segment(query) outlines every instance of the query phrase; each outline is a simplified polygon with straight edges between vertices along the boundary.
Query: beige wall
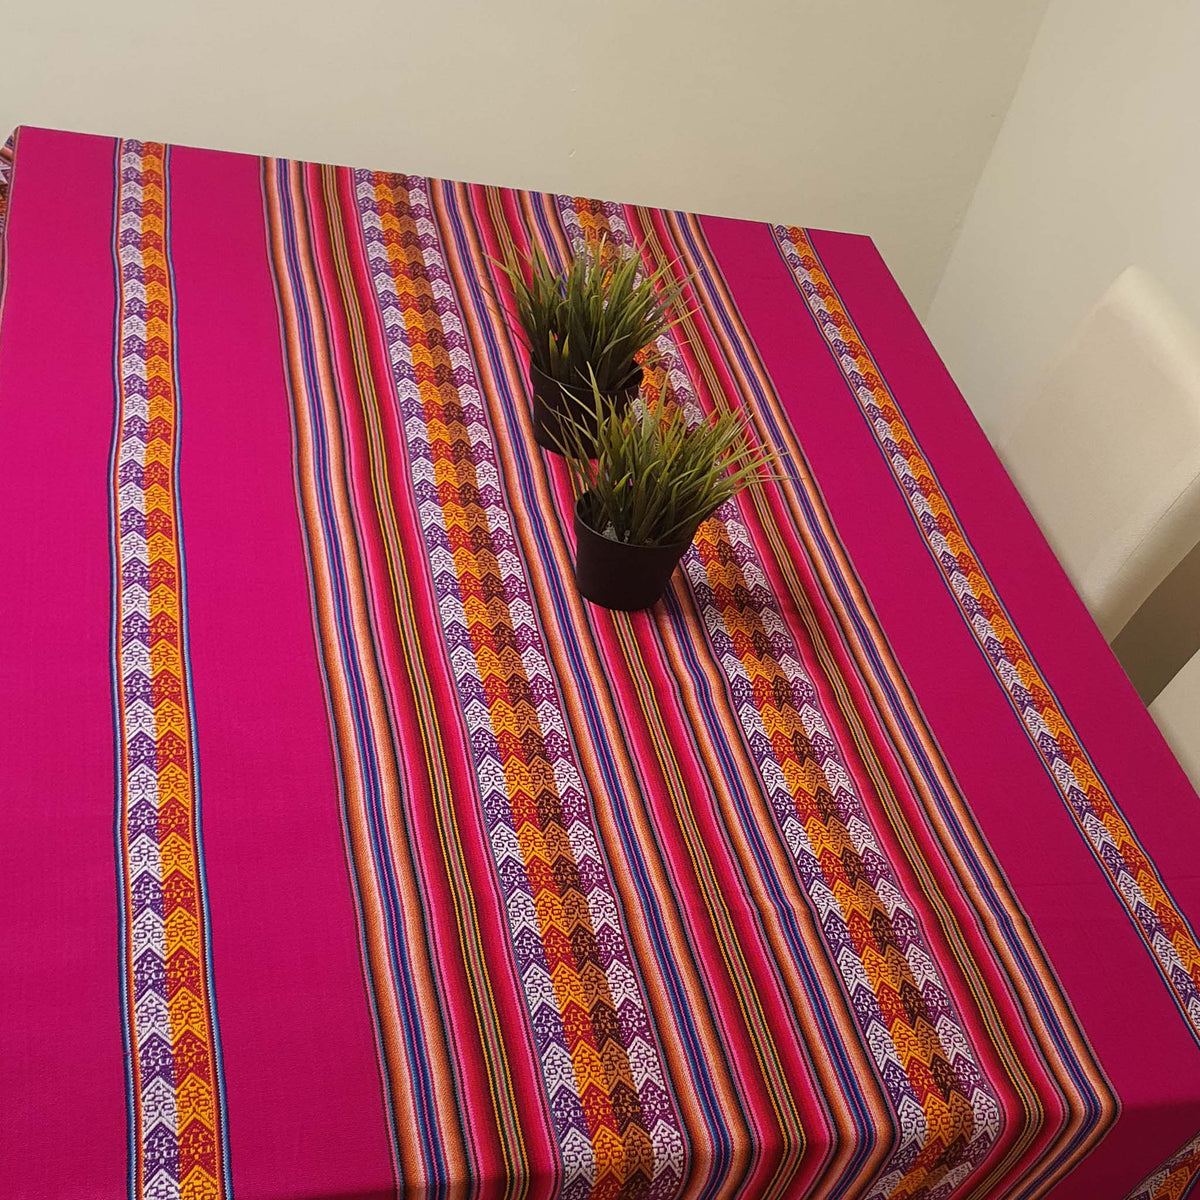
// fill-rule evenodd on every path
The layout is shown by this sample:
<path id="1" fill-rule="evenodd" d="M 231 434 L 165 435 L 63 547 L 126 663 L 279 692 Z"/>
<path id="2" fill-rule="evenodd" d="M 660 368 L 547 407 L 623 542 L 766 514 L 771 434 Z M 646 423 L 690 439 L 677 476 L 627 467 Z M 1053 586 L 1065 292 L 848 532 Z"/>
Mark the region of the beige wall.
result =
<path id="1" fill-rule="evenodd" d="M 1027 400 L 1078 322 L 1125 266 L 1136 264 L 1151 272 L 1200 328 L 1200 2 L 1187 0 L 1052 0 L 1019 88 L 979 184 L 930 312 L 927 327 L 969 401 L 992 438 L 1003 435 L 1019 406 Z"/>
<path id="2" fill-rule="evenodd" d="M 1 0 L 0 5 L 0 126 L 29 123 L 604 196 L 677 207 L 869 232 L 876 237 L 917 309 L 924 313 L 1024 62 L 1046 0 L 496 0 L 291 0 L 119 0 Z"/>

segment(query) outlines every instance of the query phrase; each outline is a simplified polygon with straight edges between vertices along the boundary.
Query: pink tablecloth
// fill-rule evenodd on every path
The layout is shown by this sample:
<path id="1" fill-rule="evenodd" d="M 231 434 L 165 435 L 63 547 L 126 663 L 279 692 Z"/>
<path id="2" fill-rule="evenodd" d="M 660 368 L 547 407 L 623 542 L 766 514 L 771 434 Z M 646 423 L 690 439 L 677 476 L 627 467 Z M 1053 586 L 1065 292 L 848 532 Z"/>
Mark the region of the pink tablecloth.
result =
<path id="1" fill-rule="evenodd" d="M 0 163 L 3 293 L 0 327 L 0 1053 L 0 1196 L 17 1198 L 683 1197 L 1180 1198 L 1200 1168 L 1200 805 L 1058 566 L 868 239 L 455 183 L 24 128 Z M 746 493 L 703 526 L 659 607 L 631 617 L 589 607 L 573 591 L 569 480 L 532 442 L 524 359 L 502 316 L 510 295 L 491 258 L 536 241 L 558 260 L 602 234 L 689 277 L 687 317 L 661 343 L 644 382 L 697 414 L 728 403 L 747 413 L 753 437 L 787 452 L 785 478 Z"/>

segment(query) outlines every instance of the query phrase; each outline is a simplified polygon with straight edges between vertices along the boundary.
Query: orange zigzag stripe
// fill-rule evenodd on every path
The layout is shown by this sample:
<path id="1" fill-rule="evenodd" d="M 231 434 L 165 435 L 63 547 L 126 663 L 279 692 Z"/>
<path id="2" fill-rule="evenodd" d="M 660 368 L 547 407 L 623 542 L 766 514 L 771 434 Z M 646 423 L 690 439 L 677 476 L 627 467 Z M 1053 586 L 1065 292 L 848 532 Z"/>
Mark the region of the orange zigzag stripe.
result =
<path id="1" fill-rule="evenodd" d="M 451 376 L 451 362 L 425 270 L 415 223 L 403 193 L 386 175 L 376 185 L 376 196 L 421 395 L 439 499 L 452 552 L 477 667 L 501 753 L 513 819 L 535 903 L 538 925 L 584 1112 L 595 1152 L 597 1176 L 592 1193 L 593 1200 L 636 1195 L 648 1186 L 654 1167 L 653 1147 L 641 1115 L 637 1091 L 607 979 L 596 954 L 596 935 L 560 806 L 556 778 L 504 592 L 502 570 L 492 546 L 487 514 L 479 502 L 479 487 L 469 434 L 463 422 Z"/>
<path id="2" fill-rule="evenodd" d="M 132 1059 L 137 1195 L 157 1195 L 167 1175 L 184 1200 L 220 1200 L 224 1193 L 218 1071 L 205 950 L 206 933 L 201 888 L 194 764 L 181 588 L 180 534 L 174 465 L 177 431 L 173 299 L 166 243 L 166 148 L 155 144 L 142 145 L 139 175 L 130 176 L 136 143 L 122 143 L 122 198 L 127 177 L 140 183 L 139 217 L 133 226 L 123 207 L 119 236 L 122 251 L 120 451 L 116 477 L 119 636 L 122 642 L 120 705 L 122 744 L 123 839 L 127 921 L 126 955 Z M 150 935 L 154 950 L 144 948 L 145 924 L 156 916 L 147 891 L 157 884 L 161 897 L 161 938 Z M 125 652 L 134 642 L 146 645 L 148 664 Z M 148 610 L 132 608 L 134 587 L 148 596 Z M 134 295 L 129 266 L 144 288 L 144 301 Z M 157 822 L 147 813 L 147 792 L 152 790 Z M 162 1083 L 167 1080 L 174 1112 L 163 1102 Z M 159 1037 L 165 1022 L 157 1007 L 165 998 L 167 1039 Z M 150 763 L 155 785 L 147 790 L 146 773 Z M 150 969 L 147 955 L 162 955 Z M 145 418 L 139 412 L 143 382 Z M 158 864 L 146 852 L 155 845 Z"/>

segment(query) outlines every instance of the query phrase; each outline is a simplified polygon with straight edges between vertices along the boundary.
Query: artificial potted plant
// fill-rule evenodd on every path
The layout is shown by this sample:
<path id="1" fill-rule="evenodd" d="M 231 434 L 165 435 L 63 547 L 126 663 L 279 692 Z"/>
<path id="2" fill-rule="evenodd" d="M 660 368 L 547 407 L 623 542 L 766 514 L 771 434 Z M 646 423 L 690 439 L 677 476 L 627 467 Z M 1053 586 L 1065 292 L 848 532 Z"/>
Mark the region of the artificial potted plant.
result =
<path id="1" fill-rule="evenodd" d="M 591 380 L 595 381 L 606 404 L 623 410 L 638 393 L 643 373 L 639 358 L 671 324 L 667 311 L 679 299 L 680 285 L 669 278 L 670 263 L 649 275 L 640 274 L 640 258 L 635 252 L 621 252 L 603 236 L 593 250 L 579 251 L 562 271 L 554 271 L 542 250 L 535 246 L 530 257 L 497 264 L 512 283 L 520 335 L 529 353 L 535 439 L 546 449 L 558 452 L 564 436 L 564 417 L 583 428 L 585 438 L 595 430 Z"/>
<path id="2" fill-rule="evenodd" d="M 701 523 L 754 478 L 766 478 L 761 470 L 775 460 L 769 451 L 749 446 L 744 416 L 725 410 L 690 425 L 682 408 L 660 395 L 619 411 L 608 405 L 594 385 L 590 423 L 565 422 L 561 448 L 570 470 L 575 497 L 574 524 L 577 541 L 575 572 L 578 590 L 587 599 L 606 608 L 630 611 L 651 607 L 660 597 Z"/>

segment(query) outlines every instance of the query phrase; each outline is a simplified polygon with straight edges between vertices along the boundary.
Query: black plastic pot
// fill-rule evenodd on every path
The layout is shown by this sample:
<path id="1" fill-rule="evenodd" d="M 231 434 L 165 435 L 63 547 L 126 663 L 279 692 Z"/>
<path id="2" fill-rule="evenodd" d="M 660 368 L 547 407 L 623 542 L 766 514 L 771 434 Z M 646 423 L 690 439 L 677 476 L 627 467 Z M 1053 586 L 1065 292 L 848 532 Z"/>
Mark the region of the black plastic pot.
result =
<path id="1" fill-rule="evenodd" d="M 691 538 L 671 546 L 640 546 L 619 542 L 594 529 L 585 516 L 590 494 L 585 494 L 575 503 L 574 524 L 577 542 L 575 573 L 578 590 L 584 598 L 602 607 L 623 611 L 637 611 L 651 607 L 665 592 L 673 572 L 691 543 Z"/>
<path id="2" fill-rule="evenodd" d="M 595 431 L 595 403 L 591 390 L 584 388 L 567 388 L 552 379 L 531 363 L 530 374 L 534 431 L 537 444 L 553 453 L 560 453 L 566 431 L 560 423 L 560 416 L 567 413 L 594 437 Z M 639 368 L 636 385 L 617 396 L 611 398 L 618 411 L 623 411 L 637 396 L 642 376 Z"/>

